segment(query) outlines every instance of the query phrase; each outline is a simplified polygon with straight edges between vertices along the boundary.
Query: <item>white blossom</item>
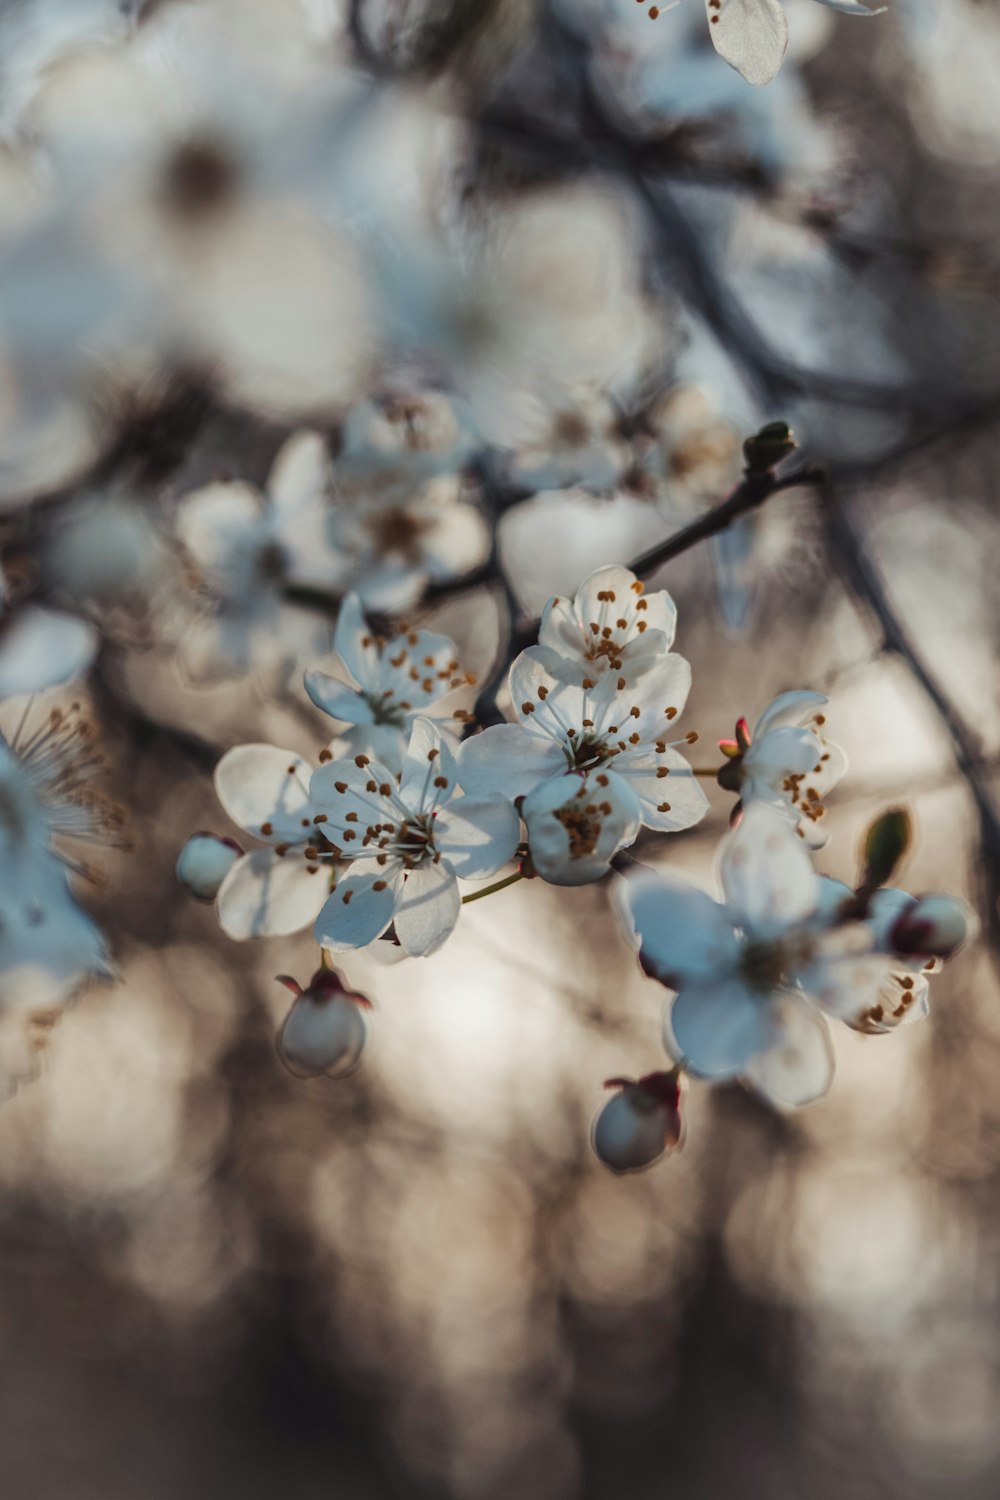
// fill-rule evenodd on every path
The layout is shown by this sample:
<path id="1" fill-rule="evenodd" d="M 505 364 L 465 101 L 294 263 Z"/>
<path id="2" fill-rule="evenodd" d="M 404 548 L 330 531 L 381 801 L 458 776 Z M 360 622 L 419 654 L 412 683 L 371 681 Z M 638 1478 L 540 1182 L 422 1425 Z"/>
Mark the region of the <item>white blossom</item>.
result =
<path id="1" fill-rule="evenodd" d="M 627 568 L 616 566 L 599 569 L 582 582 L 572 601 L 559 597 L 552 598 L 543 611 L 538 637 L 539 645 L 586 667 L 592 672 L 620 671 L 626 662 L 631 670 L 643 670 L 654 665 L 670 651 L 676 630 L 677 608 L 666 589 L 646 594 L 644 584 Z"/>
<path id="2" fill-rule="evenodd" d="M 751 732 L 743 718 L 737 723 L 735 740 L 719 741 L 727 760 L 719 775 L 720 785 L 738 792 L 743 808 L 761 802 L 774 808 L 803 833 L 812 848 L 821 848 L 829 839 L 820 824 L 825 815 L 824 797 L 847 771 L 847 758 L 842 748 L 824 737 L 825 716 L 818 710 L 829 701 L 823 694 L 808 690 L 794 690 L 779 695 L 761 714 Z"/>
<path id="3" fill-rule="evenodd" d="M 65 1004 L 87 978 L 112 976 L 103 933 L 75 899 L 65 871 L 80 869 L 75 859 L 63 851 L 62 840 L 114 843 L 121 832 L 120 814 L 93 791 L 92 780 L 102 763 L 93 746 L 91 726 L 76 707 L 53 710 L 31 729 L 26 713 L 9 740 L 0 733 L 0 1009 L 48 1010 Z"/>
<path id="4" fill-rule="evenodd" d="M 816 916 L 824 893 L 807 848 L 776 809 L 759 803 L 750 808 L 726 844 L 721 863 L 724 905 L 677 879 L 651 873 L 627 882 L 624 898 L 646 972 L 678 993 L 668 1009 L 664 1035 L 670 1053 L 694 1074 L 716 1080 L 741 1077 L 779 1104 L 792 1106 L 820 1097 L 829 1085 L 834 1066 L 823 1012 L 854 1021 L 871 1009 L 894 966 L 891 957 L 875 952 L 873 934 L 859 921 L 829 930 Z"/>
<path id="5" fill-rule="evenodd" d="M 399 783 L 387 768 L 361 754 L 352 761 L 333 761 L 318 768 L 309 787 L 312 802 L 321 812 L 319 830 L 334 857 L 352 861 L 316 920 L 315 935 L 320 945 L 336 952 L 364 946 L 380 937 L 391 925 L 405 953 L 426 956 L 441 946 L 454 928 L 461 907 L 457 878 L 482 878 L 497 872 L 513 855 L 518 843 L 520 823 L 514 808 L 498 798 L 454 797 L 458 784 L 456 760 L 432 720 L 416 719 Z"/>
<path id="6" fill-rule="evenodd" d="M 338 734 L 338 752 L 351 755 L 366 754 L 400 775 L 413 721 L 454 690 L 469 685 L 472 679 L 460 673 L 455 645 L 448 637 L 421 630 L 409 630 L 387 640 L 375 635 L 367 624 L 359 595 L 350 593 L 340 606 L 334 644 L 350 682 L 316 670 L 305 672 L 305 689 L 316 707 L 350 727 Z"/>
<path id="7" fill-rule="evenodd" d="M 194 679 L 291 663 L 305 654 L 319 655 L 327 645 L 328 629 L 316 613 L 287 603 L 284 592 L 290 583 L 321 587 L 338 581 L 343 561 L 332 551 L 328 538 L 328 461 L 324 441 L 317 432 L 301 431 L 287 440 L 275 458 L 263 490 L 243 481 L 215 482 L 182 496 L 177 505 L 175 531 L 205 605 L 181 641 L 182 659 Z"/>
<path id="8" fill-rule="evenodd" d="M 668 738 L 686 701 L 690 685 L 690 666 L 681 656 L 667 652 L 649 669 L 640 656 L 637 666 L 625 661 L 607 672 L 573 662 L 540 645 L 523 651 L 510 670 L 509 691 L 518 722 L 491 727 L 463 742 L 459 756 L 459 772 L 463 787 L 472 795 L 526 796 L 549 780 L 573 772 L 592 775 L 592 785 L 620 812 L 627 810 L 645 826 L 666 832 L 689 828 L 703 817 L 709 804 L 690 767 L 675 746 L 693 742 L 690 734 L 678 740 Z"/>
<path id="9" fill-rule="evenodd" d="M 520 811 L 527 827 L 529 849 L 535 871 L 552 884 L 572 886 L 594 881 L 605 875 L 615 854 L 633 842 L 640 828 L 640 810 L 630 788 L 619 779 L 593 772 L 568 774 L 544 780 L 526 798 Z"/>

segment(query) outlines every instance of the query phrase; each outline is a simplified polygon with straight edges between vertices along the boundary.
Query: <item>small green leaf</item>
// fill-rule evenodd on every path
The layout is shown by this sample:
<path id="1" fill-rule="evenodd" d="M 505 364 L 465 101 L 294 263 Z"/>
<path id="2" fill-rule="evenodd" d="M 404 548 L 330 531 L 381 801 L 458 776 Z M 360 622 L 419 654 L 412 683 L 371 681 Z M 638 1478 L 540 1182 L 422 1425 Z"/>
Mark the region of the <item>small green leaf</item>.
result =
<path id="1" fill-rule="evenodd" d="M 906 853 L 912 841 L 913 826 L 909 811 L 904 808 L 893 808 L 883 813 L 868 827 L 864 844 L 864 871 L 862 887 L 869 890 L 877 889 L 885 885 Z"/>

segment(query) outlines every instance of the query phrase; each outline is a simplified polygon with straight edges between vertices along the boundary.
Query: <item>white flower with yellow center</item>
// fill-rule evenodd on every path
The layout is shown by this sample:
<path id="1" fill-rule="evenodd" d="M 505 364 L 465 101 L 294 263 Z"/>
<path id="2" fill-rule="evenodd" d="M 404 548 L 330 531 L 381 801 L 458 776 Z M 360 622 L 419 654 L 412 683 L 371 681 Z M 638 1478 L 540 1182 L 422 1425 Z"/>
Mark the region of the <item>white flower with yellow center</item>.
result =
<path id="1" fill-rule="evenodd" d="M 703 817 L 709 804 L 691 768 L 675 746 L 695 741 L 697 735 L 671 739 L 691 686 L 688 661 L 673 653 L 663 654 L 651 668 L 641 658 L 604 671 L 571 661 L 540 645 L 522 652 L 510 669 L 509 688 L 518 723 L 493 726 L 463 743 L 459 756 L 459 774 L 464 789 L 472 795 L 528 796 L 554 778 L 573 773 L 589 776 L 598 802 L 608 802 L 614 815 L 635 819 L 647 827 L 667 832 L 689 828 Z"/>
<path id="2" fill-rule="evenodd" d="M 336 951 L 363 947 L 381 936 L 392 923 L 403 950 L 411 956 L 429 955 L 442 945 L 455 926 L 461 905 L 457 878 L 484 878 L 496 872 L 515 854 L 521 825 L 513 807 L 498 798 L 455 797 L 458 781 L 455 758 L 434 722 L 420 717 L 415 722 L 399 782 L 386 767 L 361 754 L 352 761 L 334 761 L 320 767 L 313 775 L 308 795 L 320 814 L 315 820 L 320 859 L 351 860 L 351 869 L 341 877 L 315 922 L 315 937 L 322 947 Z"/>

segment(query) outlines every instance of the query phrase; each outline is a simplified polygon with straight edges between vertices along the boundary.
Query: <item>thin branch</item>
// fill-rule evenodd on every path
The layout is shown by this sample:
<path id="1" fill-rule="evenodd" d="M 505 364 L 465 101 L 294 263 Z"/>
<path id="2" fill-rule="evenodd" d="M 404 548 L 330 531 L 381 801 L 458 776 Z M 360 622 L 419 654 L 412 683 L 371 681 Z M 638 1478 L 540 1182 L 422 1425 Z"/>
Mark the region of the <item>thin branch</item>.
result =
<path id="1" fill-rule="evenodd" d="M 827 484 L 821 490 L 828 542 L 849 589 L 876 620 L 885 651 L 902 660 L 933 707 L 950 740 L 956 763 L 968 788 L 977 813 L 981 859 L 981 905 L 984 924 L 996 954 L 1000 954 L 1000 817 L 989 783 L 981 745 L 927 667 L 900 618 L 890 602 L 882 580 L 833 485 Z"/>

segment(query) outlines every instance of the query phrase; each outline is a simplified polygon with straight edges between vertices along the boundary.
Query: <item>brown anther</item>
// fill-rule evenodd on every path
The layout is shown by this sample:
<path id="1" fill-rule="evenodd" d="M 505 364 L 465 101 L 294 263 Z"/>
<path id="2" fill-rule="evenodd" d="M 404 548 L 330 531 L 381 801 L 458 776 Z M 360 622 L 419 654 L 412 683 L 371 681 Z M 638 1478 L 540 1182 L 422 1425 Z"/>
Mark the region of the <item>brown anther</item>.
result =
<path id="1" fill-rule="evenodd" d="M 535 705 L 530 701 L 526 701 L 521 704 L 522 713 L 529 715 L 535 711 Z"/>
<path id="2" fill-rule="evenodd" d="M 671 811 L 671 806 L 668 802 L 664 802 L 658 805 L 658 811 L 663 812 L 667 812 Z"/>
<path id="3" fill-rule="evenodd" d="M 383 880 L 375 880 L 372 887 L 373 891 L 379 892 L 387 888 L 387 882 Z"/>
<path id="4" fill-rule="evenodd" d="M 335 790 L 342 795 L 348 791 L 348 783 L 341 781 L 335 782 Z"/>
<path id="5" fill-rule="evenodd" d="M 270 836 L 273 832 L 273 824 L 269 821 L 261 824 L 261 833 L 266 836 Z"/>
<path id="6" fill-rule="evenodd" d="M 369 757 L 362 755 L 355 756 L 355 763 L 357 767 L 362 768 L 366 767 L 369 763 Z"/>

